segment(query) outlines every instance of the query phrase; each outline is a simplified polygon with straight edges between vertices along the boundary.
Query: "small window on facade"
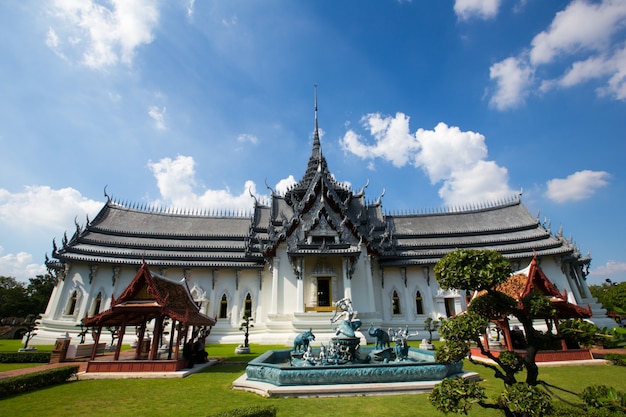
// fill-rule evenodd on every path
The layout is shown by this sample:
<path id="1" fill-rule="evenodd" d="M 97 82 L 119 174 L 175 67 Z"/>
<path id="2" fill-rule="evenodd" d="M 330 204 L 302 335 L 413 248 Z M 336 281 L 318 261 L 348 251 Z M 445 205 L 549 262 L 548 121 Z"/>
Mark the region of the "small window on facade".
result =
<path id="1" fill-rule="evenodd" d="M 78 294 L 76 290 L 72 293 L 68 307 L 67 314 L 72 316 L 75 312 L 76 307 L 78 298 Z"/>
<path id="2" fill-rule="evenodd" d="M 423 305 L 422 296 L 420 291 L 417 291 L 416 294 L 416 313 L 420 315 L 425 313 L 424 312 Z"/>
<path id="3" fill-rule="evenodd" d="M 94 300 L 94 307 L 93 305 L 92 315 L 98 314 L 100 311 L 102 299 L 102 294 L 103 293 L 99 292 Z"/>
<path id="4" fill-rule="evenodd" d="M 220 309 L 219 318 L 227 318 L 228 304 L 227 298 L 225 294 L 223 294 L 220 303 Z"/>
<path id="5" fill-rule="evenodd" d="M 250 293 L 247 293 L 246 297 L 244 301 L 244 312 L 243 316 L 244 318 L 251 317 L 252 315 L 252 301 Z"/>
<path id="6" fill-rule="evenodd" d="M 401 314 L 400 304 L 400 300 L 398 295 L 396 291 L 393 292 L 392 301 L 392 307 L 393 313 L 394 315 Z"/>
<path id="7" fill-rule="evenodd" d="M 445 298 L 445 303 L 446 315 L 447 317 L 451 317 L 455 315 L 456 314 L 455 309 L 455 299 L 453 298 Z"/>

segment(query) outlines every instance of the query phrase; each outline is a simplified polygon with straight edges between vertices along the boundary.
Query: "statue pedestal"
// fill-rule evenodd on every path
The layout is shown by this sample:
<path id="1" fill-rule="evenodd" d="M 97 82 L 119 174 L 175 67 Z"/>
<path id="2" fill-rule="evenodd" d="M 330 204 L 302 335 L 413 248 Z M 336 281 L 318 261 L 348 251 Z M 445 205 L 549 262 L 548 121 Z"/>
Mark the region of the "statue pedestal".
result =
<path id="1" fill-rule="evenodd" d="M 423 339 L 419 347 L 420 349 L 429 350 L 434 350 L 434 346 L 431 342 L 430 344 L 427 339 Z"/>
<path id="2" fill-rule="evenodd" d="M 235 348 L 235 353 L 238 354 L 249 354 L 250 352 L 250 348 L 251 347 L 247 346 L 240 345 Z"/>
<path id="3" fill-rule="evenodd" d="M 335 349 L 337 350 L 339 358 L 348 361 L 352 362 L 359 359 L 358 351 L 360 346 L 360 338 L 356 337 L 336 337 L 331 339 L 331 343 L 335 344 Z"/>

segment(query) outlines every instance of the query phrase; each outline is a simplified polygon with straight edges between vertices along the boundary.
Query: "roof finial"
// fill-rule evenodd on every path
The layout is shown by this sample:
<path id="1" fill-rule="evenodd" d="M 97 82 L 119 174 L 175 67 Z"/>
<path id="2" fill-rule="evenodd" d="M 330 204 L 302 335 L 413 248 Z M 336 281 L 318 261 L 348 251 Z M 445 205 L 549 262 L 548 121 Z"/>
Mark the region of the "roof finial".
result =
<path id="1" fill-rule="evenodd" d="M 319 134 L 318 121 L 318 116 L 317 111 L 318 113 L 317 98 L 317 84 L 314 84 L 314 138 L 313 149 L 316 157 L 321 157 L 321 150 Z"/>
<path id="2" fill-rule="evenodd" d="M 314 112 L 315 126 L 315 130 L 316 134 L 318 130 L 318 117 L 317 113 L 318 109 L 317 104 L 317 84 L 314 84 Z"/>

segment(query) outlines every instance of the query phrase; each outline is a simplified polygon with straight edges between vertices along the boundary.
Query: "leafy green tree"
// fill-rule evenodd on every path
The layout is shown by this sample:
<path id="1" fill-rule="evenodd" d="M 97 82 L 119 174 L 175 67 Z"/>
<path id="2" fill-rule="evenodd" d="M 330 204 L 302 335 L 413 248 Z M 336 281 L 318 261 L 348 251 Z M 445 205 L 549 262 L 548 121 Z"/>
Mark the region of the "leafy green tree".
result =
<path id="1" fill-rule="evenodd" d="M 505 390 L 496 402 L 487 402 L 482 391 L 477 388 L 479 382 L 471 381 L 462 383 L 445 379 L 430 397 L 431 403 L 441 411 L 467 413 L 468 407 L 475 403 L 485 408 L 493 408 L 501 410 L 506 416 L 518 416 L 545 415 L 550 409 L 550 395 L 538 387 L 538 368 L 536 364 L 536 354 L 545 344 L 546 336 L 534 329 L 532 320 L 536 317 L 551 317 L 554 313 L 549 302 L 545 297 L 536 294 L 525 298 L 520 303 L 511 297 L 496 290 L 497 286 L 505 282 L 512 272 L 509 262 L 499 252 L 486 250 L 456 250 L 444 256 L 434 268 L 436 278 L 442 288 L 485 292 L 469 305 L 468 311 L 443 321 L 439 332 L 446 343 L 436 352 L 436 359 L 441 362 L 451 363 L 468 357 L 471 362 L 482 365 L 493 370 L 495 376 L 504 382 Z M 483 336 L 490 322 L 505 318 L 511 315 L 516 317 L 523 326 L 527 341 L 527 348 L 524 357 L 515 352 L 503 352 L 497 357 L 483 345 Z M 489 363 L 473 360 L 471 356 L 470 343 L 475 343 L 483 355 L 490 358 L 494 363 Z M 518 382 L 516 375 L 525 367 L 527 371 L 525 382 Z M 450 396 L 459 398 L 451 401 Z"/>
<path id="2" fill-rule="evenodd" d="M 9 317 L 26 317 L 29 313 L 29 302 L 24 284 L 11 277 L 0 276 L 0 318 Z"/>
<path id="3" fill-rule="evenodd" d="M 590 285 L 589 289 L 591 293 L 605 309 L 611 312 L 618 312 L 626 310 L 626 282 L 614 283 L 609 281 L 599 285 Z"/>
<path id="4" fill-rule="evenodd" d="M 39 314 L 45 312 L 49 300 L 56 283 L 56 279 L 47 273 L 46 275 L 38 275 L 34 278 L 30 278 L 28 286 L 26 288 L 26 294 L 29 300 L 30 308 L 29 314 Z"/>
<path id="5" fill-rule="evenodd" d="M 34 278 L 30 278 L 28 286 L 12 277 L 8 277 L 0 276 L 0 318 L 9 317 L 26 317 L 30 315 L 36 316 L 44 312 L 53 289 L 56 284 L 54 278 L 49 275 L 39 275 Z"/>

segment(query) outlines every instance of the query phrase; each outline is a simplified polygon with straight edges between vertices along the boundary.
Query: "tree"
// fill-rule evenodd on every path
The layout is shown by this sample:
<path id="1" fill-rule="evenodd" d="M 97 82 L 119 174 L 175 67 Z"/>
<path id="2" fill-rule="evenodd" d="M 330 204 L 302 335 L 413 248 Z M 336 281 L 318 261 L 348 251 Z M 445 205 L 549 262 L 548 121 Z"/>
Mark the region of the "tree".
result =
<path id="1" fill-rule="evenodd" d="M 0 318 L 7 317 L 26 317 L 30 315 L 36 316 L 44 312 L 56 282 L 52 276 L 47 275 L 39 275 L 34 278 L 30 278 L 28 286 L 12 277 L 8 277 L 0 276 Z"/>
<path id="2" fill-rule="evenodd" d="M 442 289 L 454 289 L 468 291 L 480 291 L 485 293 L 471 301 L 467 312 L 443 321 L 439 331 L 446 343 L 436 352 L 436 361 L 448 363 L 458 361 L 468 356 L 470 361 L 493 370 L 495 377 L 503 381 L 505 390 L 496 402 L 487 402 L 483 391 L 475 381 L 465 381 L 445 380 L 434 389 L 430 397 L 431 403 L 442 412 L 466 412 L 472 404 L 476 403 L 485 408 L 499 409 L 507 416 L 544 415 L 550 408 L 550 395 L 538 387 L 538 368 L 535 361 L 537 351 L 543 347 L 547 337 L 533 328 L 533 318 L 538 317 L 549 317 L 553 313 L 549 301 L 541 295 L 532 295 L 519 302 L 511 297 L 496 290 L 497 286 L 505 282 L 512 273 L 509 262 L 498 252 L 486 250 L 456 250 L 444 256 L 434 268 L 435 276 Z M 483 338 L 489 323 L 504 319 L 512 314 L 522 324 L 526 336 L 527 348 L 524 357 L 515 352 L 503 352 L 497 357 L 483 345 Z M 494 363 L 488 363 L 471 359 L 470 342 L 475 343 L 483 355 L 491 359 Z M 527 370 L 526 382 L 519 382 L 516 376 L 525 366 Z"/>
<path id="3" fill-rule="evenodd" d="M 626 282 L 616 283 L 609 280 L 601 285 L 592 285 L 588 287 L 592 295 L 597 298 L 598 302 L 602 304 L 602 306 L 610 312 L 617 312 L 626 310 Z"/>
<path id="4" fill-rule="evenodd" d="M 38 275 L 34 278 L 30 278 L 28 286 L 26 288 L 26 294 L 29 299 L 29 314 L 39 314 L 45 312 L 49 300 L 56 283 L 56 279 L 49 274 L 44 275 Z"/>
<path id="5" fill-rule="evenodd" d="M 25 317 L 30 313 L 29 303 L 24 284 L 11 277 L 0 276 L 0 318 L 9 317 Z"/>

